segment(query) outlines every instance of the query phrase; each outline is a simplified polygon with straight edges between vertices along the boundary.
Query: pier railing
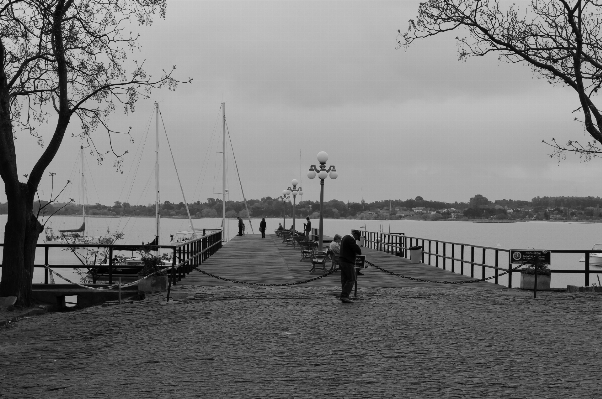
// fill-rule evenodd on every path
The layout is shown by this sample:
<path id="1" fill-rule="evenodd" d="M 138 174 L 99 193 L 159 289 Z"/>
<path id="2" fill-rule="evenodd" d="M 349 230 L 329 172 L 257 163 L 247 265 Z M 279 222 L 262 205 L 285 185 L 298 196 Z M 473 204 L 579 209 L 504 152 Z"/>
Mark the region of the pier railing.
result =
<path id="1" fill-rule="evenodd" d="M 433 266 L 456 273 L 466 275 L 472 278 L 484 280 L 490 277 L 495 284 L 500 284 L 500 275 L 507 272 L 507 287 L 512 288 L 513 282 L 513 274 L 520 274 L 520 272 L 511 270 L 517 266 L 510 263 L 510 249 L 483 246 L 408 236 L 402 233 L 361 232 L 365 242 L 363 246 L 406 258 L 410 257 L 410 248 L 418 246 L 422 247 L 421 263 Z M 592 269 L 590 263 L 590 255 L 600 251 L 590 250 L 557 250 L 551 249 L 552 265 L 555 265 L 554 258 L 559 259 L 562 254 L 570 254 L 583 255 L 582 268 L 570 269 L 559 269 L 552 267 L 552 274 L 583 274 L 585 286 L 590 286 L 591 276 L 602 273 L 602 269 Z M 565 263 L 561 261 L 557 263 Z"/>
<path id="2" fill-rule="evenodd" d="M 114 273 L 115 268 L 126 267 L 115 263 L 115 255 L 121 251 L 142 252 L 146 251 L 150 248 L 154 251 L 158 249 L 170 254 L 172 264 L 169 275 L 173 285 L 196 267 L 200 266 L 205 260 L 217 252 L 222 246 L 222 230 L 216 230 L 206 232 L 207 235 L 188 241 L 171 245 L 160 245 L 156 246 L 140 245 L 108 244 L 56 244 L 46 243 L 38 244 L 36 248 L 44 251 L 43 264 L 35 263 L 33 268 L 44 268 L 45 272 L 44 279 L 44 284 L 49 284 L 49 270 L 83 268 L 94 269 L 107 276 L 108 285 L 112 285 L 117 277 Z M 108 264 L 67 264 L 51 263 L 49 253 L 51 249 L 75 251 L 79 249 L 92 248 L 106 251 Z M 92 284 L 101 286 L 106 284 L 96 284 L 96 278 L 92 275 Z M 39 257 L 36 256 L 36 263 Z"/>

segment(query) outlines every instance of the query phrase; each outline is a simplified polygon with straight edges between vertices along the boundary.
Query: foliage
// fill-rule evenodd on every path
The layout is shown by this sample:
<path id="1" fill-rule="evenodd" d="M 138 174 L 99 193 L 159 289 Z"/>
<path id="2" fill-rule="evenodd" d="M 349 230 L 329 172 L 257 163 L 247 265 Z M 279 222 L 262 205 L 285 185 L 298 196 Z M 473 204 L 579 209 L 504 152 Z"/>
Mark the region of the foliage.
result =
<path id="1" fill-rule="evenodd" d="M 521 274 L 527 274 L 534 275 L 537 268 L 537 274 L 540 275 L 547 275 L 547 276 L 551 275 L 551 271 L 548 264 L 540 263 L 536 266 L 532 264 L 526 266 L 528 267 L 524 268 L 520 269 Z"/>
<path id="2" fill-rule="evenodd" d="M 150 276 L 148 275 L 165 276 L 169 271 L 169 263 L 168 265 L 169 257 L 167 254 L 155 255 L 149 252 L 142 252 L 141 255 L 142 261 L 144 265 L 140 272 L 138 274 L 141 276 Z"/>
<path id="3" fill-rule="evenodd" d="M 108 122 L 113 111 L 119 107 L 126 113 L 134 112 L 136 103 L 140 97 L 148 97 L 151 89 L 166 86 L 173 91 L 180 82 L 172 77 L 175 66 L 155 78 L 145 71 L 144 63 L 128 59 L 139 47 L 139 37 L 135 32 L 137 26 L 151 25 L 156 12 L 165 17 L 166 0 L 120 0 L 100 1 L 78 0 L 8 0 L 0 3 L 0 175 L 3 181 L 9 206 L 3 254 L 4 265 L 0 285 L 0 295 L 16 295 L 19 304 L 30 304 L 32 299 L 32 282 L 36 243 L 43 228 L 33 211 L 33 202 L 44 173 L 58 152 L 73 118 L 78 124 L 77 135 L 101 163 L 107 154 L 114 154 L 116 169 L 120 170 L 122 154 L 116 153 L 112 145 L 112 135 L 120 132 L 111 128 Z M 38 159 L 31 159 L 32 154 L 28 153 L 27 163 L 33 165 L 29 173 L 23 174 L 18 162 L 15 142 L 19 132 L 32 135 L 43 149 Z M 95 143 L 96 132 L 108 136 L 108 149 L 103 149 Z"/>
<path id="4" fill-rule="evenodd" d="M 553 138 L 549 144 L 554 152 L 551 156 L 563 157 L 568 152 L 579 154 L 585 161 L 602 153 L 602 113 L 594 101 L 602 83 L 602 26 L 601 22 L 602 6 L 599 1 L 583 0 L 534 0 L 530 2 L 506 3 L 499 0 L 433 0 L 420 3 L 417 18 L 409 21 L 409 27 L 406 33 L 399 32 L 398 45 L 407 47 L 417 40 L 452 31 L 459 31 L 462 35 L 457 38 L 460 59 L 497 54 L 499 59 L 511 63 L 529 65 L 534 73 L 550 83 L 568 87 L 574 91 L 580 104 L 581 123 L 594 141 L 583 144 L 572 140 L 561 146 Z"/>

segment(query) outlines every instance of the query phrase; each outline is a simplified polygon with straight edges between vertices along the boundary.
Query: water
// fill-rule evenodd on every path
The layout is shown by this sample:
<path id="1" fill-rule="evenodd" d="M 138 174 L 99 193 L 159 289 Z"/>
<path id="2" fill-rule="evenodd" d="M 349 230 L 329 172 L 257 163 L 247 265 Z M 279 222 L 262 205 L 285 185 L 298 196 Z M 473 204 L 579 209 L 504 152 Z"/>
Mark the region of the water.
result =
<path id="1" fill-rule="evenodd" d="M 330 236 L 349 233 L 351 229 L 403 233 L 409 236 L 507 249 L 519 249 L 534 248 L 539 249 L 590 250 L 595 243 L 602 243 L 602 224 L 586 223 L 532 221 L 512 223 L 476 223 L 460 221 L 436 221 L 390 220 L 392 221 L 368 220 L 324 219 L 324 234 Z M 87 218 L 88 235 L 102 235 L 111 232 L 122 231 L 125 236 L 118 244 L 138 244 L 151 241 L 155 234 L 155 219 L 130 217 L 124 218 Z M 171 219 L 163 218 L 161 222 L 160 243 L 169 244 L 170 235 L 182 230 L 190 230 L 189 220 L 183 219 Z M 554 254 L 552 258 L 551 269 L 583 269 L 583 263 L 579 263 L 580 254 Z M 552 277 L 552 286 L 562 288 L 569 284 L 583 286 L 584 280 L 583 275 L 557 274 Z M 54 216 L 49 223 L 56 232 L 60 229 L 79 227 L 82 218 Z M 50 252 L 50 263 L 80 264 L 73 254 L 64 251 L 54 250 Z M 198 229 L 221 227 L 221 219 L 217 218 L 193 219 L 193 226 Z M 232 238 L 238 231 L 236 218 L 227 221 L 226 238 Z M 272 233 L 283 219 L 267 218 L 267 232 Z M 43 282 L 44 274 L 43 269 L 36 269 L 33 282 Z M 43 264 L 44 250 L 37 249 L 36 264 Z M 64 269 L 64 275 L 79 281 L 79 278 L 72 270 Z M 251 222 L 255 234 L 260 234 L 258 229 L 260 220 L 253 218 Z M 7 215 L 0 215 L 0 233 L 4 230 Z M 295 221 L 297 230 L 302 230 L 304 219 Z M 507 265 L 507 259 L 500 255 L 500 267 Z M 252 228 L 245 219 L 246 233 L 252 234 Z M 318 228 L 319 220 L 312 220 L 312 227 Z M 513 286 L 518 286 L 518 275 L 513 278 Z M 286 227 L 290 227 L 293 220 L 286 218 Z M 597 283 L 597 278 L 593 274 L 590 281 Z M 505 285 L 508 281 L 503 279 L 499 281 Z M 40 238 L 40 244 L 44 239 L 43 234 Z"/>

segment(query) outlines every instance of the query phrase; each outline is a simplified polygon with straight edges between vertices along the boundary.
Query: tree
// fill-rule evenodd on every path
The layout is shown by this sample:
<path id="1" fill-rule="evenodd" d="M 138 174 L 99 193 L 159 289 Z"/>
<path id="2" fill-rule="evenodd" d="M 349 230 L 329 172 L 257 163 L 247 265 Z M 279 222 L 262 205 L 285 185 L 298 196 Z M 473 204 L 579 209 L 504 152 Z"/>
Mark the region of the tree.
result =
<path id="1" fill-rule="evenodd" d="M 490 202 L 487 198 L 479 194 L 476 195 L 470 199 L 469 204 L 470 202 L 470 207 L 473 208 L 477 209 L 483 206 L 487 206 Z"/>
<path id="2" fill-rule="evenodd" d="M 99 130 L 109 135 L 117 133 L 108 126 L 108 117 L 117 106 L 123 107 L 125 113 L 133 112 L 139 96 L 147 96 L 151 89 L 167 85 L 174 90 L 178 82 L 172 77 L 173 67 L 156 79 L 146 73 L 141 63 L 128 61 L 127 56 L 137 49 L 138 36 L 132 33 L 131 20 L 142 26 L 151 24 L 154 14 L 158 11 L 161 17 L 165 16 L 166 0 L 111 0 L 100 2 L 85 0 L 7 0 L 0 3 L 0 124 L 0 175 L 4 182 L 8 205 L 0 296 L 16 295 L 18 305 L 29 305 L 31 301 L 32 279 L 36 245 L 42 226 L 32 211 L 34 198 L 44 172 L 59 150 L 70 122 L 74 118 L 79 122 L 80 138 L 92 148 L 100 162 L 107 153 L 115 154 L 119 169 L 120 157 L 112 148 L 102 154 L 94 142 L 94 134 Z M 27 132 L 37 138 L 44 151 L 21 183 L 18 173 L 15 140 L 17 132 Z M 49 126 L 52 131 L 44 132 Z"/>
<path id="3" fill-rule="evenodd" d="M 588 160 L 602 153 L 602 115 L 594 100 L 602 84 L 602 28 L 602 3 L 592 0 L 533 0 L 522 11 L 516 3 L 506 7 L 501 7 L 498 0 L 431 0 L 420 4 L 417 19 L 409 21 L 408 31 L 403 36 L 399 30 L 398 45 L 407 47 L 417 40 L 456 30 L 465 29 L 466 35 L 458 38 L 460 60 L 473 56 L 484 56 L 490 54 L 498 54 L 499 59 L 507 62 L 529 65 L 533 71 L 551 83 L 569 87 L 577 94 L 581 108 L 577 109 L 584 118 L 580 121 L 593 140 L 583 144 L 572 140 L 561 146 L 553 137 L 550 143 L 543 141 L 552 147 L 554 152 L 551 156 L 564 157 L 567 152 L 576 153 Z"/>

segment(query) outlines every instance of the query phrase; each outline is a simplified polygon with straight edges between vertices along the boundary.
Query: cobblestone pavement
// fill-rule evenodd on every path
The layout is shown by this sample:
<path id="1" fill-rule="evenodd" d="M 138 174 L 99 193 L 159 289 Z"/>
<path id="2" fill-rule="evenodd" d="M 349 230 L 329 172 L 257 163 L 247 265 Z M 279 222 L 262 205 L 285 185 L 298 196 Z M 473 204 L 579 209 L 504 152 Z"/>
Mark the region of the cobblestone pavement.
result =
<path id="1" fill-rule="evenodd" d="M 359 289 L 357 302 L 343 305 L 336 297 L 338 287 L 335 282 L 332 287 L 291 288 L 205 287 L 179 285 L 174 293 L 178 303 L 161 304 L 165 296 L 153 295 L 142 301 L 65 313 L 51 313 L 18 321 L 0 329 L 0 398 L 27 397 L 62 398 L 131 397 L 195 397 L 218 398 L 243 397 L 345 397 L 506 398 L 599 397 L 602 386 L 599 378 L 602 317 L 602 297 L 594 294 L 540 293 L 535 301 L 530 293 L 517 290 L 488 290 L 469 287 Z"/>

